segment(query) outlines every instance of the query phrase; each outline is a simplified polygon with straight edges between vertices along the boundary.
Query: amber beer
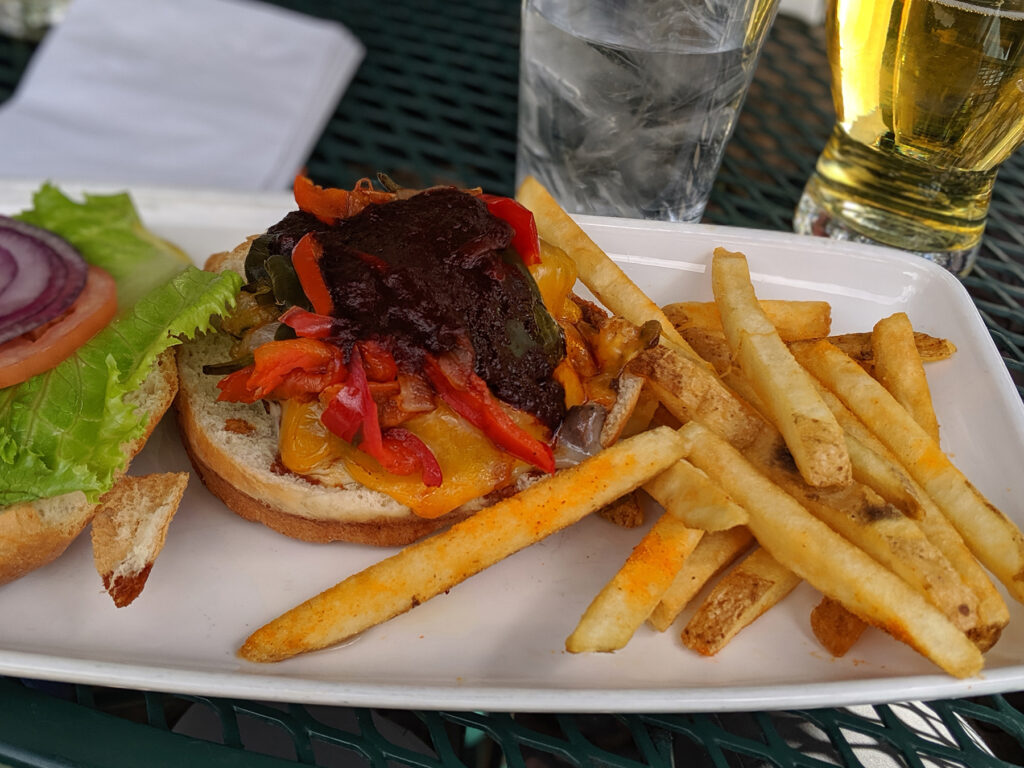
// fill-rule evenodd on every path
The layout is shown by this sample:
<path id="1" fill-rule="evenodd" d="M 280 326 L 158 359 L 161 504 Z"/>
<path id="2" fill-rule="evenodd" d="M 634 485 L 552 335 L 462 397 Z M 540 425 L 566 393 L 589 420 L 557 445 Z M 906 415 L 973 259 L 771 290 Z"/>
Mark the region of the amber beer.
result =
<path id="1" fill-rule="evenodd" d="M 997 167 L 1024 141 L 1024 0 L 830 0 L 827 33 L 837 123 L 808 183 L 796 215 L 796 231 L 880 243 L 914 251 L 962 274 L 970 268 L 979 246 Z"/>

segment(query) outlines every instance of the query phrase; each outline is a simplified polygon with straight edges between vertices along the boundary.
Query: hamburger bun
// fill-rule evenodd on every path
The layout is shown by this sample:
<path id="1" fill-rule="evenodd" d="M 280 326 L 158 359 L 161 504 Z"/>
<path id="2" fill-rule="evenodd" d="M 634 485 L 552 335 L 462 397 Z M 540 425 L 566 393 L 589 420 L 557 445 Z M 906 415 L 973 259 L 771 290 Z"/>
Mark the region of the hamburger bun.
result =
<path id="1" fill-rule="evenodd" d="M 94 518 L 106 501 L 109 509 L 118 510 L 123 506 L 112 499 L 123 476 L 99 503 L 89 503 L 81 491 L 12 505 L 0 508 L 0 584 L 7 583 L 49 563 L 61 555 Z M 173 350 L 167 350 L 159 359 L 140 389 L 131 395 L 131 402 L 148 414 L 146 432 L 126 449 L 129 461 L 141 450 L 155 426 L 173 402 L 177 389 Z M 125 571 L 127 575 L 145 570 L 147 574 L 160 547 L 153 547 L 153 535 L 145 530 L 133 531 L 122 529 L 100 545 L 99 552 L 116 547 L 136 558 L 139 566 Z M 132 507 L 132 514 L 145 516 L 146 508 Z"/>

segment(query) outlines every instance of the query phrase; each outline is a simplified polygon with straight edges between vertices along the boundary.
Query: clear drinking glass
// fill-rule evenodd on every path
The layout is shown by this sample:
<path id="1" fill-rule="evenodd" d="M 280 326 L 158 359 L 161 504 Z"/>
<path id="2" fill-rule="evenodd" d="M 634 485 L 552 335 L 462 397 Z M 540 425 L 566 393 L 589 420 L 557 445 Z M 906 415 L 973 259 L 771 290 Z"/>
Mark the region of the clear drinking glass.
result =
<path id="1" fill-rule="evenodd" d="M 522 13 L 517 184 L 528 174 L 536 177 L 569 212 L 680 221 L 697 221 L 702 216 L 724 149 L 749 86 L 760 49 L 776 12 L 777 0 L 524 0 Z"/>
<path id="2" fill-rule="evenodd" d="M 795 217 L 796 232 L 882 244 L 917 253 L 962 276 L 973 266 L 981 240 L 997 168 L 1024 140 L 1024 0 L 830 0 L 827 17 L 828 50 L 837 123 L 806 187 Z"/>

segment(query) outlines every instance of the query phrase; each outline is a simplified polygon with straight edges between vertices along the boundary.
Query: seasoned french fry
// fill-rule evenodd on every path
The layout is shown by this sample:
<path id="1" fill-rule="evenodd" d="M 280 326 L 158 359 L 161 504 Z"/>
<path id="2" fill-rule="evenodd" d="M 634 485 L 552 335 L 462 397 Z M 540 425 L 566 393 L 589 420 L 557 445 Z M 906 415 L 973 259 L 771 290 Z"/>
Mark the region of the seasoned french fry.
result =
<path id="1" fill-rule="evenodd" d="M 788 456 L 778 454 L 764 456 L 748 450 L 747 457 L 780 487 L 802 504 L 805 509 L 903 579 L 945 614 L 948 620 L 966 634 L 978 626 L 978 598 L 965 584 L 957 571 L 915 523 L 867 487 L 857 483 L 841 488 L 811 489 L 792 471 Z"/>
<path id="2" fill-rule="evenodd" d="M 566 640 L 566 650 L 573 653 L 592 651 L 613 651 L 624 647 L 650 614 L 664 592 L 670 585 L 685 559 L 697 545 L 703 535 L 702 531 L 690 528 L 672 514 L 666 513 L 661 516 L 634 549 L 622 567 L 596 596 L 586 610 L 572 634 Z"/>
<path id="3" fill-rule="evenodd" d="M 852 482 L 852 470 L 842 431 L 818 394 L 812 380 L 795 360 L 761 309 L 752 285 L 746 259 L 743 255 L 718 248 L 714 253 L 712 268 L 712 285 L 726 337 L 735 359 L 784 439 L 804 479 L 814 487 L 846 485 Z"/>
<path id="4" fill-rule="evenodd" d="M 643 525 L 645 518 L 643 509 L 635 491 L 619 498 L 597 511 L 599 516 L 623 528 L 635 528 Z"/>
<path id="5" fill-rule="evenodd" d="M 854 441 L 872 458 L 867 460 L 884 465 L 872 471 L 866 470 L 858 479 L 899 508 L 898 499 L 887 496 L 883 486 L 890 484 L 889 493 L 902 498 L 905 489 L 908 507 L 913 506 L 913 515 L 904 509 L 917 523 L 929 540 L 938 548 L 957 571 L 964 582 L 978 598 L 978 622 L 976 627 L 967 633 L 983 652 L 994 645 L 1009 620 L 1009 612 L 1005 602 L 987 574 L 972 554 L 955 528 L 927 494 L 907 472 L 894 454 L 831 392 L 822 388 L 823 398 L 846 433 L 848 446 Z M 851 451 L 856 478 L 858 473 L 858 452 Z"/>
<path id="6" fill-rule="evenodd" d="M 715 577 L 752 545 L 753 537 L 748 528 L 744 526 L 708 533 L 703 536 L 690 556 L 686 559 L 673 581 L 647 620 L 653 628 L 662 632 L 668 629 L 693 598 Z"/>
<path id="7" fill-rule="evenodd" d="M 856 361 L 868 369 L 872 369 L 874 362 L 870 332 L 857 332 L 830 336 L 825 339 L 843 351 Z M 956 351 L 956 345 L 947 339 L 935 337 L 921 332 L 915 332 L 914 337 L 919 356 L 923 362 L 935 362 L 950 358 Z M 791 346 L 814 342 L 810 341 L 794 341 Z"/>
<path id="8" fill-rule="evenodd" d="M 839 397 L 899 459 L 908 472 L 952 522 L 976 557 L 1000 580 L 1015 599 L 1024 603 L 1024 536 L 1016 525 L 978 491 L 925 431 L 889 393 L 854 361 L 828 342 L 819 342 L 800 347 L 797 355 L 801 363 Z"/>
<path id="9" fill-rule="evenodd" d="M 452 587 L 481 570 L 567 526 L 634 489 L 678 460 L 684 445 L 679 433 L 660 427 L 621 441 L 577 465 L 549 476 L 440 533 L 421 540 L 351 576 L 256 630 L 244 643 L 239 654 L 248 661 L 271 662 L 332 645 L 402 613 Z"/>
<path id="10" fill-rule="evenodd" d="M 630 371 L 645 378 L 648 386 L 674 418 L 683 423 L 693 420 L 699 421 L 737 447 L 742 447 L 754 441 L 767 426 L 764 420 L 748 405 L 735 396 L 708 367 L 664 346 L 659 346 L 640 353 L 629 365 Z"/>
<path id="11" fill-rule="evenodd" d="M 723 331 L 692 327 L 680 329 L 680 333 L 700 357 L 707 361 L 720 376 L 734 369 L 734 361 Z"/>
<path id="12" fill-rule="evenodd" d="M 750 528 L 758 542 L 781 564 L 798 575 L 824 594 L 836 599 L 857 616 L 909 644 L 950 674 L 961 678 L 977 674 L 983 666 L 983 659 L 977 647 L 936 608 L 908 584 L 819 520 L 752 466 L 742 455 L 713 433 L 696 422 L 689 422 L 678 431 L 685 440 L 687 458 L 722 486 L 725 491 L 749 512 Z"/>
<path id="13" fill-rule="evenodd" d="M 758 547 L 719 581 L 719 582 L 690 619 L 681 635 L 683 644 L 702 655 L 708 656 L 715 655 L 742 630 L 790 593 L 802 581 L 794 573 L 778 563 L 765 549 Z"/>
<path id="14" fill-rule="evenodd" d="M 689 526 L 706 531 L 719 531 L 747 524 L 747 513 L 728 497 L 726 493 L 702 472 L 687 461 L 680 461 L 644 484 L 643 489 L 669 512 Z"/>
<path id="15" fill-rule="evenodd" d="M 825 649 L 835 657 L 842 657 L 850 650 L 867 628 L 867 624 L 850 612 L 838 602 L 826 596 L 815 606 L 810 615 L 810 622 L 813 633 Z"/>
<path id="16" fill-rule="evenodd" d="M 873 375 L 911 415 L 936 443 L 940 443 L 939 426 L 932 402 L 931 394 L 923 365 L 914 340 L 914 330 L 907 315 L 901 311 L 879 321 L 874 327 L 871 337 L 874 364 Z"/>
<path id="17" fill-rule="evenodd" d="M 581 228 L 534 177 L 530 176 L 523 181 L 516 194 L 516 199 L 533 213 L 539 235 L 542 239 L 563 249 L 576 263 L 580 279 L 607 309 L 639 326 L 651 319 L 657 320 L 662 327 L 662 337 L 671 346 L 697 358 L 696 353 L 692 351 L 661 310 Z"/>
<path id="18" fill-rule="evenodd" d="M 825 301 L 796 301 L 767 299 L 758 302 L 783 341 L 818 339 L 829 335 L 831 327 L 831 305 Z M 712 331 L 722 331 L 722 320 L 715 302 L 679 302 L 663 306 L 663 312 L 681 334 L 685 328 L 695 328 Z"/>

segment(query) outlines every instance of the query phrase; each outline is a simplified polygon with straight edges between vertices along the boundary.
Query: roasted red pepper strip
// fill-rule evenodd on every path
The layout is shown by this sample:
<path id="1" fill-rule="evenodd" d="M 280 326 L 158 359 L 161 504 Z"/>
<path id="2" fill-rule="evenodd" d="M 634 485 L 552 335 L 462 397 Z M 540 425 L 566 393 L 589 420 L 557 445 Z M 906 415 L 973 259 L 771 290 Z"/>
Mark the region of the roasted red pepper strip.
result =
<path id="1" fill-rule="evenodd" d="M 281 315 L 280 322 L 292 328 L 299 337 L 319 339 L 328 338 L 335 322 L 333 318 L 308 311 L 294 305 Z"/>
<path id="2" fill-rule="evenodd" d="M 347 217 L 355 216 L 371 204 L 381 204 L 389 202 L 395 199 L 396 193 L 375 189 L 369 179 L 365 178 L 358 181 L 349 194 Z"/>
<path id="3" fill-rule="evenodd" d="M 398 372 L 398 368 L 393 356 L 383 345 L 378 342 L 370 340 L 358 343 L 362 361 L 368 380 L 378 382 L 390 382 L 396 379 Z"/>
<path id="4" fill-rule="evenodd" d="M 217 386 L 221 391 L 217 400 L 250 403 L 263 398 L 282 399 L 314 395 L 327 387 L 345 380 L 347 373 L 343 364 L 341 349 L 316 339 L 299 339 L 272 341 L 258 347 L 254 352 L 254 363 L 221 379 Z"/>
<path id="5" fill-rule="evenodd" d="M 420 439 L 404 428 L 394 428 L 381 432 L 377 407 L 371 395 L 370 388 L 358 346 L 353 351 L 349 361 L 349 379 L 327 406 L 321 418 L 326 427 L 347 441 L 352 443 L 357 433 L 361 432 L 360 449 L 378 461 L 384 469 L 394 474 L 407 475 L 420 471 L 425 486 L 434 487 L 442 483 L 440 466 L 430 450 Z"/>
<path id="6" fill-rule="evenodd" d="M 315 216 L 321 221 L 327 224 L 333 224 L 337 219 L 347 217 L 349 208 L 349 191 L 342 189 L 321 187 L 310 180 L 304 173 L 300 172 L 294 179 L 293 188 L 294 197 L 299 209 Z"/>
<path id="7" fill-rule="evenodd" d="M 322 377 L 322 384 L 315 391 L 320 391 L 326 386 L 344 380 L 345 374 L 341 350 L 333 345 L 313 339 L 298 338 L 287 340 L 272 341 L 261 345 L 253 351 L 255 370 L 247 384 L 261 397 L 265 397 L 283 385 L 291 374 L 298 373 Z"/>
<path id="8" fill-rule="evenodd" d="M 553 473 L 555 469 L 553 453 L 550 446 L 529 434 L 504 411 L 483 380 L 473 372 L 451 361 L 442 362 L 428 354 L 424 366 L 424 372 L 440 396 L 451 408 L 481 430 L 497 446 L 508 453 L 548 473 Z"/>
<path id="9" fill-rule="evenodd" d="M 386 430 L 383 434 L 384 447 L 387 452 L 396 456 L 398 460 L 412 459 L 415 467 L 412 471 L 419 470 L 425 485 L 429 487 L 435 487 L 440 486 L 443 480 L 442 471 L 437 459 L 426 444 L 412 432 L 402 427 L 394 427 Z M 411 474 L 411 472 L 401 474 Z"/>
<path id="10" fill-rule="evenodd" d="M 255 366 L 251 364 L 243 368 L 225 376 L 216 384 L 220 392 L 217 398 L 218 401 L 249 403 L 253 403 L 260 399 L 248 385 L 249 378 L 255 370 Z"/>
<path id="11" fill-rule="evenodd" d="M 291 255 L 292 263 L 304 292 L 311 303 L 316 313 L 325 316 L 331 316 L 333 309 L 333 301 L 320 269 L 319 262 L 323 254 L 323 250 L 314 233 L 310 232 L 304 235 L 295 245 Z"/>
<path id="12" fill-rule="evenodd" d="M 350 357 L 348 368 L 349 376 L 345 384 L 328 404 L 321 418 L 325 426 L 346 441 L 352 442 L 362 427 L 363 443 L 380 441 L 380 433 L 376 407 L 369 390 L 368 383 L 358 349 L 354 348 Z"/>
<path id="13" fill-rule="evenodd" d="M 519 254 L 525 264 L 529 266 L 540 262 L 540 243 L 534 215 L 530 211 L 515 200 L 511 198 L 486 194 L 479 195 L 487 206 L 490 213 L 510 224 L 515 232 L 512 242 L 512 246 Z"/>

